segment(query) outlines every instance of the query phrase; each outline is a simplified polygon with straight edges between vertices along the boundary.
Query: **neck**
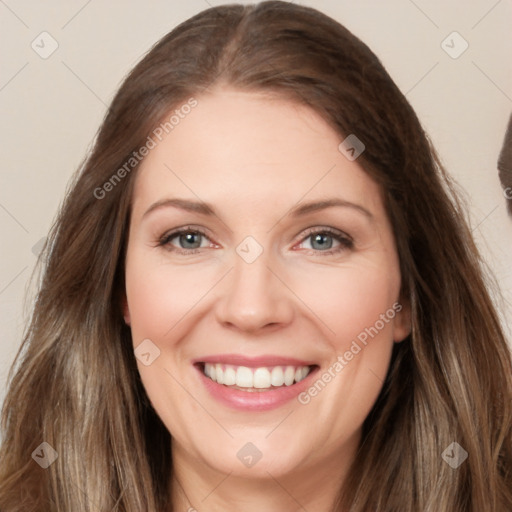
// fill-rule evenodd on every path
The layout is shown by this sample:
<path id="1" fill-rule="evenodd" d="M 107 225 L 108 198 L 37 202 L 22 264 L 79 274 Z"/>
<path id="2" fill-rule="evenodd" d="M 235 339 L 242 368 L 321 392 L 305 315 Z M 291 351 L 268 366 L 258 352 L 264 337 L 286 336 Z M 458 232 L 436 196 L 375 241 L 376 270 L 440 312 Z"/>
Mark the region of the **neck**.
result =
<path id="1" fill-rule="evenodd" d="M 255 478 L 240 475 L 233 472 L 223 473 L 183 453 L 173 442 L 173 465 L 172 494 L 173 512 L 237 512 L 241 510 L 245 512 L 281 512 L 285 510 L 289 512 L 303 512 L 308 509 L 317 512 L 333 512 L 337 496 L 356 451 L 352 448 L 347 452 L 333 454 L 329 460 L 322 459 L 315 464 L 303 465 L 285 474 L 273 475 L 271 470 L 262 472 Z"/>

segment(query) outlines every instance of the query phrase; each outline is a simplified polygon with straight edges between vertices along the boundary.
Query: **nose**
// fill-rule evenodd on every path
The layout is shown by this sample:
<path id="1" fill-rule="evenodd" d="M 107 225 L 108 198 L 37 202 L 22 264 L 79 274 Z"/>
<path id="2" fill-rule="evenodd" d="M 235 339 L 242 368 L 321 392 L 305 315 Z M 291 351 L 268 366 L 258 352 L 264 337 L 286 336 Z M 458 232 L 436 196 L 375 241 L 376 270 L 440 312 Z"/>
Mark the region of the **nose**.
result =
<path id="1" fill-rule="evenodd" d="M 271 268 L 269 259 L 264 251 L 256 260 L 249 264 L 236 254 L 234 267 L 224 281 L 220 297 L 216 306 L 216 318 L 223 326 L 238 329 L 245 332 L 256 332 L 263 330 L 275 329 L 287 325 L 292 321 L 294 313 L 293 300 L 293 295 L 283 282 L 283 277 L 279 276 L 279 272 Z"/>

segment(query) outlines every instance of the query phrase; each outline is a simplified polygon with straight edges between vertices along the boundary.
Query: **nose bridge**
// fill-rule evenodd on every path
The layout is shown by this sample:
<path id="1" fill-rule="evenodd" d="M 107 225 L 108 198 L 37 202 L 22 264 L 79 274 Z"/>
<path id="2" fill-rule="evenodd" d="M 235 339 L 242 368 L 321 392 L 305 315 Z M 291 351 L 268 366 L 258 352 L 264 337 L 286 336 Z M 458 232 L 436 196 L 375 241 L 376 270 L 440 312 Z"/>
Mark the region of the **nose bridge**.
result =
<path id="1" fill-rule="evenodd" d="M 237 247 L 233 262 L 233 269 L 223 288 L 223 294 L 218 306 L 218 318 L 220 322 L 232 324 L 243 330 L 255 330 L 270 324 L 284 324 L 290 321 L 293 309 L 289 296 L 285 287 L 273 274 L 269 268 L 272 264 L 270 255 L 270 251 L 264 251 L 262 246 L 257 247 L 252 240 L 245 240 Z"/>
<path id="2" fill-rule="evenodd" d="M 270 284 L 270 279 L 272 275 L 269 269 L 271 263 L 269 255 L 265 252 L 252 259 L 248 260 L 238 254 L 234 261 L 233 278 L 233 292 L 238 293 L 242 292 L 245 296 L 244 289 L 250 291 L 253 296 L 257 296 L 258 294 L 269 290 Z"/>

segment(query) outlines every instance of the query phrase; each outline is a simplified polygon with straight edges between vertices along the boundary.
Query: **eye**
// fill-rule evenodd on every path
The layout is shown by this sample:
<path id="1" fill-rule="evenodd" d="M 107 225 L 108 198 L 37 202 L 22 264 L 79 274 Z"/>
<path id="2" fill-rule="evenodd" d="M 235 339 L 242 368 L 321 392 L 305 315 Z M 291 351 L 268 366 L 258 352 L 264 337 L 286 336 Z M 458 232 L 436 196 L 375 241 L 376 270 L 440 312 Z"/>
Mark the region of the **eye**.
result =
<path id="1" fill-rule="evenodd" d="M 337 253 L 347 249 L 353 248 L 354 244 L 352 239 L 349 235 L 331 228 L 310 228 L 302 237 L 301 242 L 298 247 L 313 251 L 313 253 L 325 255 Z M 184 227 L 163 235 L 158 242 L 158 246 L 162 246 L 168 250 L 182 254 L 193 254 L 204 248 L 214 247 L 215 245 L 207 236 L 204 232 L 196 228 Z"/>
<path id="2" fill-rule="evenodd" d="M 212 246 L 213 245 L 204 232 L 200 230 L 188 227 L 184 227 L 173 231 L 164 235 L 159 240 L 158 245 L 164 247 L 169 250 L 184 254 L 196 253 L 198 249 Z"/>
<path id="3" fill-rule="evenodd" d="M 317 253 L 332 254 L 340 252 L 347 249 L 353 248 L 354 244 L 352 238 L 342 232 L 340 232 L 331 228 L 312 228 L 306 232 L 305 236 L 303 236 L 302 241 L 298 246 L 307 245 L 302 248 L 309 249 Z"/>

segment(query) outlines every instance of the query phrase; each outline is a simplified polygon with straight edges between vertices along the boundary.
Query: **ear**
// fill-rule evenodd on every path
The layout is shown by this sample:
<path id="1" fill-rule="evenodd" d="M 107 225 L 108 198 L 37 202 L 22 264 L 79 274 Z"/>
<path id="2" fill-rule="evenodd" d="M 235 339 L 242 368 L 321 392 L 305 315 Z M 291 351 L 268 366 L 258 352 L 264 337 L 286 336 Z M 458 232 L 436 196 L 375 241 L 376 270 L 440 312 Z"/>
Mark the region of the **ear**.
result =
<path id="1" fill-rule="evenodd" d="M 398 343 L 402 341 L 410 335 L 412 330 L 411 317 L 411 309 L 410 300 L 402 298 L 392 306 L 396 313 L 396 315 L 394 319 L 393 338 L 396 343 Z"/>
<path id="2" fill-rule="evenodd" d="M 130 315 L 126 293 L 124 293 L 121 301 L 122 305 L 123 315 L 125 323 L 130 327 L 131 323 Z"/>

